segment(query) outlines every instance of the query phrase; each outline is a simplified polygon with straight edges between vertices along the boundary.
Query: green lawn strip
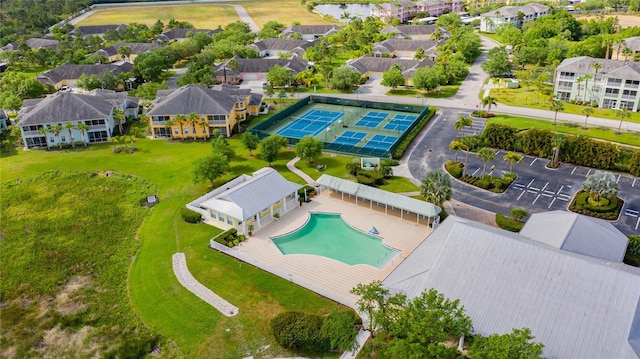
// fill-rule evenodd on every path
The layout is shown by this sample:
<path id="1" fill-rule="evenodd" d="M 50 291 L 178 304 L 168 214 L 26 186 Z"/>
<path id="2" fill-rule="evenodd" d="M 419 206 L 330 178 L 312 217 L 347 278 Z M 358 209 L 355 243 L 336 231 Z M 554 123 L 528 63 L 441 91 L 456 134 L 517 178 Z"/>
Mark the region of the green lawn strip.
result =
<path id="1" fill-rule="evenodd" d="M 450 98 L 456 94 L 462 82 L 457 83 L 452 85 L 444 85 L 440 87 L 440 91 L 432 92 L 427 92 L 413 88 L 398 88 L 387 91 L 386 95 L 391 96 L 413 97 L 436 98 Z"/>
<path id="2" fill-rule="evenodd" d="M 478 32 L 479 35 L 483 37 L 486 37 L 496 42 L 500 45 L 502 45 L 500 36 L 496 35 L 498 34 L 492 33 Z"/>
<path id="3" fill-rule="evenodd" d="M 625 145 L 640 146 L 640 138 L 637 134 L 627 133 L 615 134 L 614 130 L 598 128 L 589 128 L 585 130 L 579 125 L 572 125 L 560 123 L 554 126 L 552 122 L 546 121 L 507 115 L 498 115 L 488 120 L 488 123 L 499 123 L 513 126 L 521 130 L 532 128 L 539 128 L 569 134 L 580 135 L 597 139 L 605 140 L 618 143 Z"/>
<path id="4" fill-rule="evenodd" d="M 511 106 L 549 110 L 551 104 L 550 100 L 552 96 L 543 94 L 539 97 L 532 85 L 528 92 L 524 87 L 516 89 L 491 89 L 491 96 L 495 97 L 498 103 L 502 103 Z M 615 111 L 611 109 L 601 108 L 593 108 L 594 112 L 591 117 L 605 118 L 619 121 L 615 116 Z M 563 113 L 575 114 L 584 116 L 582 111 L 586 106 L 578 105 L 563 101 L 564 108 Z M 640 123 L 640 113 L 636 112 L 629 112 L 631 116 L 625 121 L 636 123 Z M 547 86 L 547 89 L 552 89 L 551 86 Z"/>
<path id="5" fill-rule="evenodd" d="M 183 287 L 177 280 L 172 269 L 172 255 L 177 252 L 177 221 L 180 221 L 179 210 L 192 198 L 188 196 L 179 196 L 168 199 L 163 199 L 153 210 L 151 215 L 140 229 L 139 234 L 141 247 L 131 267 L 129 275 L 129 288 L 132 305 L 148 325 L 163 335 L 174 340 L 188 358 L 204 340 L 215 332 L 218 323 L 223 316 L 217 310 L 198 298 Z M 218 230 L 209 226 L 209 230 L 212 237 Z"/>

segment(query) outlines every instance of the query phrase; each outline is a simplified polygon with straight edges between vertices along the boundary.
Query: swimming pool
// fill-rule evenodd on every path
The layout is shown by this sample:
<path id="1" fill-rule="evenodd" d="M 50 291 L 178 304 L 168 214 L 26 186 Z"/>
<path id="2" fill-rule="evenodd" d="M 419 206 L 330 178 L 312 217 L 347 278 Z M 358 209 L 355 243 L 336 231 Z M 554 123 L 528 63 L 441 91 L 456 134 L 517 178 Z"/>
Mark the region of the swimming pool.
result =
<path id="1" fill-rule="evenodd" d="M 326 213 L 310 213 L 306 223 L 296 230 L 281 236 L 270 237 L 273 242 L 283 254 L 308 254 L 322 256 L 336 260 L 349 265 L 366 264 L 380 268 L 384 268 L 400 252 L 383 244 L 381 239 L 361 231 L 349 225 L 340 214 Z"/>

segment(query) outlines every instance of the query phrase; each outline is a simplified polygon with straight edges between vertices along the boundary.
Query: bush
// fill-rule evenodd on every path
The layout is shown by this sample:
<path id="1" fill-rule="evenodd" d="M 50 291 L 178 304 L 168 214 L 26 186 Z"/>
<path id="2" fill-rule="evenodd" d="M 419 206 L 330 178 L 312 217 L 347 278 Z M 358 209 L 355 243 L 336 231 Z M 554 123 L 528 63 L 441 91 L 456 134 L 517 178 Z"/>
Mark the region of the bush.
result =
<path id="1" fill-rule="evenodd" d="M 448 161 L 445 164 L 445 168 L 449 174 L 455 178 L 459 179 L 462 175 L 463 169 L 462 170 L 462 165 L 460 162 Z"/>
<path id="2" fill-rule="evenodd" d="M 233 239 L 235 239 L 235 235 L 238 231 L 234 228 L 232 228 L 219 234 L 213 238 L 214 241 L 218 243 L 229 247 L 233 247 Z"/>
<path id="3" fill-rule="evenodd" d="M 618 197 L 609 199 L 609 204 L 602 206 L 593 206 L 588 203 L 589 199 L 589 193 L 584 191 L 579 191 L 570 205 L 568 210 L 578 213 L 589 216 L 607 220 L 616 220 L 618 217 L 621 210 L 624 205 L 624 201 Z"/>
<path id="4" fill-rule="evenodd" d="M 481 188 L 483 189 L 487 189 L 491 188 L 492 184 L 491 177 L 489 176 L 484 176 L 476 181 L 476 186 Z"/>
<path id="5" fill-rule="evenodd" d="M 329 350 L 330 346 L 329 340 L 322 334 L 322 329 L 323 321 L 322 317 L 315 315 L 311 315 L 299 312 L 284 312 L 272 319 L 270 324 L 275 338 L 278 343 L 285 348 L 290 349 L 294 349 L 312 352 L 325 352 Z"/>
<path id="6" fill-rule="evenodd" d="M 381 161 L 380 165 L 383 166 L 390 166 L 392 167 L 397 166 L 399 165 L 399 161 L 392 159 L 385 159 Z"/>
<path id="7" fill-rule="evenodd" d="M 394 150 L 392 154 L 392 158 L 397 160 L 400 159 L 410 144 L 419 133 L 430 120 L 435 113 L 434 109 L 430 108 L 425 116 L 406 137 L 400 143 Z"/>
<path id="8" fill-rule="evenodd" d="M 184 221 L 188 223 L 200 223 L 202 217 L 200 213 L 191 210 L 187 208 L 181 208 L 181 216 Z"/>
<path id="9" fill-rule="evenodd" d="M 511 218 L 506 217 L 506 216 L 501 213 L 497 213 L 496 216 L 496 224 L 501 228 L 508 231 L 515 232 L 519 232 L 522 228 L 524 226 L 524 222 L 521 222 Z"/>

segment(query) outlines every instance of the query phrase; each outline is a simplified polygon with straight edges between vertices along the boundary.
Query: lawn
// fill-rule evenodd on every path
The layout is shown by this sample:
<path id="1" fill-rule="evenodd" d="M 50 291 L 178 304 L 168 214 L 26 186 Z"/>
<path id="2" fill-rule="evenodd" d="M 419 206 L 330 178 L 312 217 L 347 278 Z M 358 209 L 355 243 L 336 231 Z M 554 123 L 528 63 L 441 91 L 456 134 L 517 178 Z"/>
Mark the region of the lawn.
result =
<path id="1" fill-rule="evenodd" d="M 495 97 L 499 103 L 503 103 L 512 106 L 549 110 L 550 104 L 549 100 L 550 96 L 541 95 L 539 100 L 537 93 L 532 86 L 529 92 L 524 87 L 517 89 L 491 89 L 491 96 Z M 616 119 L 614 109 L 594 108 L 594 113 L 590 116 L 611 119 Z M 582 111 L 586 106 L 577 105 L 567 102 L 563 102 L 565 109 L 561 112 L 574 114 L 583 115 Z M 636 123 L 640 123 L 640 113 L 636 112 L 630 112 L 631 116 L 627 121 Z"/>
<path id="2" fill-rule="evenodd" d="M 452 85 L 445 85 L 440 87 L 440 91 L 432 92 L 428 92 L 411 88 L 402 88 L 392 89 L 387 92 L 386 95 L 391 96 L 417 97 L 430 98 L 450 98 L 456 94 L 462 82 L 457 83 Z"/>
<path id="3" fill-rule="evenodd" d="M 581 125 L 568 124 L 560 123 L 554 126 L 552 122 L 519 117 L 507 115 L 496 115 L 495 117 L 488 120 L 488 123 L 500 123 L 510 125 L 522 130 L 532 128 L 539 128 L 569 134 L 580 135 L 597 139 L 605 140 L 618 143 L 640 147 L 640 135 L 629 133 L 616 134 L 614 130 L 598 128 L 589 128 L 585 131 Z"/>
<path id="4" fill-rule="evenodd" d="M 132 154 L 112 154 L 110 144 L 100 144 L 74 150 L 52 151 L 22 151 L 0 159 L 2 182 L 51 170 L 114 170 L 138 175 L 159 187 L 160 202 L 146 219 L 137 233 L 141 248 L 130 268 L 128 285 L 131 303 L 121 302 L 119 306 L 130 313 L 137 312 L 129 324 L 142 321 L 151 328 L 132 335 L 125 326 L 121 331 L 135 338 L 155 338 L 152 334 L 161 334 L 160 344 L 164 354 L 170 356 L 234 358 L 252 355 L 257 358 L 264 356 L 298 355 L 282 349 L 273 341 L 268 324 L 269 319 L 283 310 L 298 310 L 316 313 L 328 313 L 336 304 L 298 286 L 208 249 L 208 240 L 220 230 L 206 225 L 187 225 L 180 220 L 179 211 L 185 204 L 207 190 L 207 184 L 192 184 L 192 161 L 209 153 L 210 143 L 140 139 L 136 144 L 138 151 Z M 80 188 L 77 199 L 52 191 L 55 200 L 42 199 L 46 209 L 29 208 L 33 215 L 23 217 L 30 223 L 38 223 L 59 213 L 68 221 L 83 218 L 84 213 L 103 213 L 107 211 L 92 211 L 85 209 L 92 204 L 120 208 L 131 202 L 136 209 L 144 210 L 136 202 L 142 197 L 155 191 L 143 186 L 134 189 L 114 189 L 125 198 L 104 191 L 90 192 L 97 187 L 69 181 L 69 186 Z M 232 319 L 224 317 L 180 286 L 171 270 L 171 255 L 177 251 L 185 251 L 190 269 L 196 278 L 240 308 L 240 314 Z M 231 172 L 218 181 L 217 185 L 242 173 L 249 173 L 266 165 L 256 150 L 251 157 L 236 137 L 229 140 L 236 153 Z M 89 230 L 103 238 L 110 238 L 108 234 L 115 230 L 132 239 L 143 218 L 127 222 L 133 225 L 132 229 L 97 217 L 81 221 L 88 226 L 75 225 L 74 229 Z M 126 290 L 127 282 L 118 280 L 124 278 L 137 244 L 134 248 L 122 246 L 123 260 L 116 261 L 113 257 L 97 256 L 102 259 L 109 259 L 119 264 L 120 276 L 109 276 L 117 288 Z M 291 149 L 285 149 L 272 165 L 288 179 L 303 184 L 303 179 L 286 169 L 286 163 L 295 156 Z M 4 240 L 0 243 L 5 254 L 11 231 L 4 231 L 7 221 L 3 221 Z M 36 198 L 14 190 L 21 207 L 26 205 L 26 198 Z M 40 234 L 39 238 L 61 238 L 60 243 L 67 239 L 63 234 Z M 30 227 L 23 221 L 14 221 L 16 230 Z M 6 319 L 23 316 L 23 311 L 13 310 Z M 26 260 L 11 258 L 16 266 L 23 265 Z M 3 272 L 3 288 L 19 281 L 8 282 Z M 3 193 L 3 212 L 10 198 Z M 52 188 L 68 188 L 47 181 Z M 49 210 L 56 201 L 60 202 L 56 211 Z M 56 225 L 57 230 L 66 231 L 66 225 Z M 37 336 L 24 347 L 32 348 Z M 19 216 L 13 213 L 3 214 L 3 218 Z M 58 288 L 61 280 L 56 280 L 51 287 Z M 108 230 L 97 230 L 100 225 L 109 226 Z M 36 273 L 49 273 L 36 266 Z M 85 250 L 90 258 L 93 246 Z M 75 208 L 82 210 L 80 214 L 70 212 Z M 3 263 L 2 270 L 14 268 Z M 46 186 L 40 186 L 38 192 L 45 192 Z M 97 198 L 106 194 L 109 201 Z M 229 327 L 231 335 L 224 332 Z M 29 277 L 25 274 L 17 278 Z"/>
<path id="5" fill-rule="evenodd" d="M 221 5 L 208 4 L 206 5 L 176 5 L 123 7 L 103 8 L 98 8 L 94 14 L 79 22 L 76 26 L 80 26 L 114 24 L 125 24 L 134 23 L 145 24 L 150 27 L 159 19 L 166 25 L 171 18 L 181 21 L 186 21 L 192 24 L 195 28 L 208 29 L 215 29 L 219 26 L 223 27 L 232 22 L 239 20 L 237 13 L 233 7 L 227 4 Z"/>
<path id="6" fill-rule="evenodd" d="M 329 24 L 333 23 L 318 14 L 307 11 L 299 0 L 264 0 L 260 1 L 255 1 L 239 2 L 246 10 L 255 23 L 261 28 L 267 21 L 276 21 L 289 26 L 294 22 L 298 22 L 305 25 L 320 24 Z"/>

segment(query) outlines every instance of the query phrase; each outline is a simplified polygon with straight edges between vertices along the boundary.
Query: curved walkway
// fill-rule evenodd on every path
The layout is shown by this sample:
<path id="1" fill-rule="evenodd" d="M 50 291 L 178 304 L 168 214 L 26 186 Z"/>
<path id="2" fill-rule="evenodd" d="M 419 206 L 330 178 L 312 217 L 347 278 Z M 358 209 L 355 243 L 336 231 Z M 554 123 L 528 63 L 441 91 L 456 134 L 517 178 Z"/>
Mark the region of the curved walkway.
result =
<path id="1" fill-rule="evenodd" d="M 238 314 L 238 308 L 234 306 L 197 281 L 189 271 L 186 262 L 186 258 L 184 253 L 176 253 L 172 256 L 173 270 L 179 282 L 188 290 L 215 308 L 223 314 L 228 317 L 234 316 Z"/>
<path id="2" fill-rule="evenodd" d="M 292 172 L 296 174 L 306 181 L 307 183 L 308 184 L 314 187 L 317 187 L 318 185 L 311 177 L 296 167 L 295 168 L 295 163 L 297 163 L 300 159 L 299 157 L 295 157 L 286 164 L 287 168 Z"/>

